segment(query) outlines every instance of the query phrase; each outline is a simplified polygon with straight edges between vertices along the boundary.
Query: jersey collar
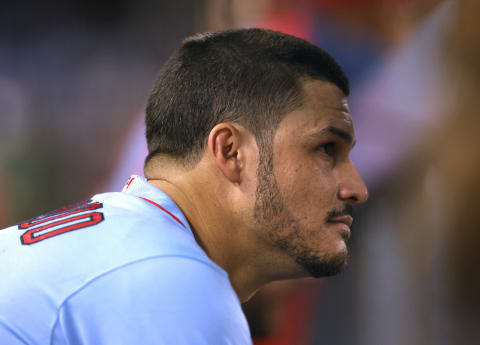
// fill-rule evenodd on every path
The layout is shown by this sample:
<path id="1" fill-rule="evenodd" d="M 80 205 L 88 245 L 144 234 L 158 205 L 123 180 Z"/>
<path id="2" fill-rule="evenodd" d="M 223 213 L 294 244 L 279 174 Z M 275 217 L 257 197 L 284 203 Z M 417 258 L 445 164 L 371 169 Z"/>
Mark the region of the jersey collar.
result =
<path id="1" fill-rule="evenodd" d="M 137 175 L 131 175 L 131 176 L 123 188 L 122 192 L 136 196 L 150 204 L 157 207 L 169 216 L 180 226 L 192 234 L 193 233 L 186 218 L 179 208 L 175 203 L 164 191 L 148 182 L 145 178 Z"/>

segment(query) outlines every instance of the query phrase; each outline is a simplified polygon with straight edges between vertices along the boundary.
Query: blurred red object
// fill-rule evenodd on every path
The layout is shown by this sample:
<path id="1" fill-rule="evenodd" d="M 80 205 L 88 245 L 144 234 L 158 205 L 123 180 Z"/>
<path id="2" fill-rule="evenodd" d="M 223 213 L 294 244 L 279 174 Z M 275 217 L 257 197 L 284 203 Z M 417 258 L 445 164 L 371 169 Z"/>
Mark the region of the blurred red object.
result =
<path id="1" fill-rule="evenodd" d="M 282 292 L 278 293 L 278 297 L 276 311 L 277 313 L 272 335 L 260 338 L 253 338 L 254 345 L 306 345 L 311 344 L 314 331 L 316 303 L 318 303 L 321 292 L 321 282 L 317 281 L 307 281 L 299 284 L 291 284 L 292 291 L 281 298 Z"/>

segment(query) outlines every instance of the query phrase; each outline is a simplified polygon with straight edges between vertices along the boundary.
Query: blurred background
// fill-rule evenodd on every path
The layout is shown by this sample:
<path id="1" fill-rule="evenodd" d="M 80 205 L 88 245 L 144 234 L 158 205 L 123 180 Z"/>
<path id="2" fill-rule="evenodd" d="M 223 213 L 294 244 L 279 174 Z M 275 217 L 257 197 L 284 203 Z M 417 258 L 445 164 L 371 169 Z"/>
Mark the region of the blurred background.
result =
<path id="1" fill-rule="evenodd" d="M 480 193 L 480 128 L 478 87 L 480 80 L 480 1 L 471 0 L 198 0 L 94 1 L 90 0 L 42 1 L 2 0 L 0 12 L 0 229 L 103 191 L 120 190 L 130 174 L 141 174 L 146 151 L 143 122 L 144 105 L 159 69 L 183 38 L 196 32 L 254 26 L 274 29 L 301 37 L 329 51 L 344 68 L 351 81 L 350 103 L 358 143 L 351 155 L 370 189 L 370 202 L 355 211 L 349 268 L 337 277 L 314 281 L 309 279 L 271 284 L 244 306 L 256 345 L 366 344 L 480 344 L 480 262 L 479 239 L 480 212 L 476 210 L 476 198 Z"/>

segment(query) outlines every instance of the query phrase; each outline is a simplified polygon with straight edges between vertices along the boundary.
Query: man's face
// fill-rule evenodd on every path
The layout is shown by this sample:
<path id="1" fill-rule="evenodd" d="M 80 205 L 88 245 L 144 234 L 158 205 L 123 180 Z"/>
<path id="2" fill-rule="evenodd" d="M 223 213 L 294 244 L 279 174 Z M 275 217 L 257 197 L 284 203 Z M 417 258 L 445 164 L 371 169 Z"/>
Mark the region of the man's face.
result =
<path id="1" fill-rule="evenodd" d="M 354 144 L 354 129 L 344 94 L 333 84 L 320 81 L 306 81 L 304 85 L 305 98 L 302 106 L 284 117 L 273 137 L 272 149 L 261 149 L 257 173 L 258 179 L 254 212 L 255 221 L 269 243 L 292 259 L 305 271 L 315 277 L 337 274 L 346 263 L 348 254 L 346 242 L 350 236 L 351 214 L 352 205 L 366 201 L 367 197 L 367 189 L 348 155 Z"/>

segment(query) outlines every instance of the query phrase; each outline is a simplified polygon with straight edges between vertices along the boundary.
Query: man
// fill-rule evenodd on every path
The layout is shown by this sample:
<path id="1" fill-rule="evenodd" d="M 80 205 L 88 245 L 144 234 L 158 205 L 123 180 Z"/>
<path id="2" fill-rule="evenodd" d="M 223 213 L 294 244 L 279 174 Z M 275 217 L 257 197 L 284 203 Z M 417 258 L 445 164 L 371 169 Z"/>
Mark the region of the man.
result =
<path id="1" fill-rule="evenodd" d="M 348 82 L 340 68 L 327 53 L 303 40 L 273 31 L 250 29 L 199 35 L 187 39 L 162 69 L 148 102 L 146 119 L 149 154 L 145 164 L 145 179 L 133 175 L 122 192 L 96 195 L 91 200 L 58 210 L 0 231 L 1 284 L 0 289 L 0 340 L 5 344 L 251 344 L 247 323 L 239 303 L 247 300 L 263 285 L 274 280 L 311 276 L 319 277 L 337 274 L 347 261 L 346 241 L 350 235 L 352 205 L 367 200 L 367 189 L 348 156 L 354 142 L 354 131 L 345 97 L 349 94 Z"/>

